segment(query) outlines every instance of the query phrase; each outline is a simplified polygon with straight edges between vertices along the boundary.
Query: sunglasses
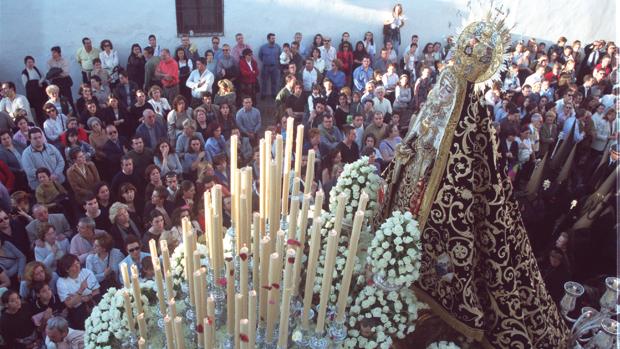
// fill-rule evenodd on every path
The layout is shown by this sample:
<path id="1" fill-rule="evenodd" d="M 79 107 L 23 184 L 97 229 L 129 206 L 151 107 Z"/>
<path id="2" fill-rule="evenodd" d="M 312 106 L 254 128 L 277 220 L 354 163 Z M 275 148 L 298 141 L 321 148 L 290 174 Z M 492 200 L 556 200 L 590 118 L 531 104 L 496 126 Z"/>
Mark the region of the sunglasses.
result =
<path id="1" fill-rule="evenodd" d="M 128 252 L 132 253 L 133 252 L 138 251 L 141 249 L 138 247 L 134 247 L 136 248 L 128 249 Z"/>

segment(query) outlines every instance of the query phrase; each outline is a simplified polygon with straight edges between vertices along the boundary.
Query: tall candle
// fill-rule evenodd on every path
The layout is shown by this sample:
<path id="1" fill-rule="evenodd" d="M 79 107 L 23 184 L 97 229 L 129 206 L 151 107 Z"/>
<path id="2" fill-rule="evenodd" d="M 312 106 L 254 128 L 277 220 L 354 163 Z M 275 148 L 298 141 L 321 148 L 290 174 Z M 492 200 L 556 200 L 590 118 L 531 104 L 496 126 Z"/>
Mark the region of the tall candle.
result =
<path id="1" fill-rule="evenodd" d="M 206 190 L 203 195 L 204 211 L 205 233 L 205 239 L 207 246 L 209 254 L 209 259 L 211 264 L 214 265 L 213 256 L 214 258 L 213 241 L 213 231 L 211 223 L 212 210 L 211 199 L 211 190 Z"/>
<path id="2" fill-rule="evenodd" d="M 176 349 L 185 349 L 185 335 L 183 329 L 183 325 L 182 318 L 177 316 L 174 320 L 174 326 Z"/>
<path id="3" fill-rule="evenodd" d="M 234 330 L 235 326 L 234 320 L 235 302 L 234 298 L 235 294 L 234 289 L 235 288 L 234 283 L 234 269 L 233 265 L 232 260 L 225 260 L 226 270 L 226 275 L 227 279 L 226 286 L 226 291 L 227 299 L 226 297 L 227 305 L 227 329 L 228 335 L 234 335 Z"/>
<path id="4" fill-rule="evenodd" d="M 164 326 L 166 338 L 166 348 L 174 348 L 174 327 L 172 318 L 167 315 L 164 318 Z"/>
<path id="5" fill-rule="evenodd" d="M 344 215 L 345 208 L 347 197 L 347 195 L 343 193 L 340 193 L 337 198 L 337 205 L 335 219 L 334 228 L 333 228 L 337 233 L 339 237 L 339 235 L 341 231 L 342 226 L 342 222 Z"/>
<path id="6" fill-rule="evenodd" d="M 310 308 L 312 304 L 314 282 L 316 274 L 316 267 L 321 247 L 321 242 L 320 229 L 323 223 L 321 217 L 313 221 L 313 225 L 310 243 L 310 247 L 305 285 L 305 288 L 303 304 L 302 325 L 304 330 L 309 330 L 309 321 L 308 316 Z"/>
<path id="7" fill-rule="evenodd" d="M 271 182 L 271 173 L 270 168 L 272 161 L 272 135 L 270 131 L 266 131 L 265 134 L 264 152 L 265 156 L 264 161 L 261 165 L 265 168 L 265 185 L 266 189 L 264 198 L 266 219 L 270 217 L 271 208 L 270 197 L 271 199 L 271 194 L 270 190 L 272 189 Z"/>
<path id="8" fill-rule="evenodd" d="M 260 239 L 260 233 L 259 229 L 260 223 L 260 217 L 259 213 L 254 213 L 253 216 L 252 233 L 253 231 L 252 248 L 252 253 L 253 263 L 252 274 L 253 286 L 254 290 L 258 290 L 260 286 L 258 282 L 259 278 L 260 248 L 259 249 Z"/>
<path id="9" fill-rule="evenodd" d="M 172 297 L 168 302 L 168 315 L 173 319 L 177 317 L 176 303 L 174 299 Z"/>
<path id="10" fill-rule="evenodd" d="M 307 159 L 307 163 L 306 174 L 304 184 L 304 194 L 309 194 L 311 191 L 312 184 L 314 180 L 315 155 L 315 154 L 314 150 L 310 149 L 308 152 Z"/>
<path id="11" fill-rule="evenodd" d="M 279 348 L 286 348 L 288 343 L 288 334 L 289 330 L 288 327 L 290 311 L 290 305 L 293 276 L 293 268 L 296 257 L 296 252 L 292 249 L 288 249 L 285 260 L 284 278 L 283 293 L 281 309 L 279 327 L 279 339 L 278 344 Z"/>
<path id="12" fill-rule="evenodd" d="M 204 348 L 207 349 L 213 349 L 212 339 L 213 337 L 212 335 L 213 325 L 209 318 L 205 317 L 203 320 L 203 334 Z"/>
<path id="13" fill-rule="evenodd" d="M 163 246 L 161 247 L 163 271 L 164 273 L 165 274 L 171 271 L 169 250 L 167 246 L 165 247 Z M 161 240 L 161 242 L 166 242 L 166 240 Z"/>
<path id="14" fill-rule="evenodd" d="M 267 322 L 265 338 L 266 336 L 266 343 L 271 343 L 273 338 L 276 318 L 278 313 L 280 293 L 282 256 L 277 253 L 272 253 L 270 256 L 269 271 L 269 288 L 268 297 Z"/>
<path id="15" fill-rule="evenodd" d="M 321 214 L 322 210 L 322 206 L 324 198 L 324 191 L 320 190 L 316 193 L 315 198 L 314 208 L 313 215 L 313 220 L 315 220 L 319 218 Z"/>
<path id="16" fill-rule="evenodd" d="M 358 210 L 365 211 L 366 211 L 367 205 L 369 200 L 369 196 L 366 192 L 365 190 L 361 193 L 358 206 Z"/>
<path id="17" fill-rule="evenodd" d="M 273 238 L 280 227 L 280 221 L 277 200 L 277 178 L 278 178 L 276 174 L 277 168 L 275 161 L 270 162 L 269 174 L 270 172 L 269 195 L 269 200 L 268 202 L 270 207 L 269 218 L 269 233 Z M 275 238 L 273 241 L 275 242 Z"/>
<path id="18" fill-rule="evenodd" d="M 260 170 L 259 181 L 259 211 L 260 217 L 265 218 L 267 217 L 265 201 L 267 195 L 266 190 L 267 183 L 266 179 L 267 173 L 266 175 L 265 159 L 266 155 L 265 154 L 265 145 L 264 147 L 265 140 L 261 139 L 259 142 L 259 166 Z"/>
<path id="19" fill-rule="evenodd" d="M 244 297 L 243 299 L 244 301 L 241 308 L 241 316 L 246 319 L 247 315 L 247 297 L 249 285 L 248 272 L 249 272 L 248 267 L 249 249 L 245 246 L 241 248 L 239 255 L 240 263 L 240 276 L 239 280 L 240 292 Z"/>
<path id="20" fill-rule="evenodd" d="M 257 317 L 257 292 L 254 290 L 250 290 L 248 298 L 248 304 L 249 304 L 248 308 L 249 330 L 249 348 L 255 348 L 256 337 Z"/>
<path id="21" fill-rule="evenodd" d="M 284 173 L 288 172 L 291 167 L 291 158 L 293 150 L 294 126 L 294 118 L 289 117 L 287 118 L 286 127 L 285 152 L 284 153 L 285 158 L 284 167 Z"/>
<path id="22" fill-rule="evenodd" d="M 129 275 L 128 268 L 127 264 L 125 262 L 121 262 L 120 264 L 120 268 L 123 282 L 124 288 L 129 289 L 131 288 L 131 284 Z"/>
<path id="23" fill-rule="evenodd" d="M 240 222 L 240 216 L 243 211 L 240 202 L 240 197 L 241 193 L 240 186 L 240 170 L 236 168 L 235 172 L 235 176 L 231 179 L 233 179 L 235 183 L 235 190 L 230 192 L 233 196 L 233 201 L 235 204 L 233 207 L 233 217 L 234 215 L 233 228 L 238 229 Z"/>
<path id="24" fill-rule="evenodd" d="M 301 176 L 301 162 L 303 145 L 304 131 L 304 126 L 300 124 L 297 127 L 296 142 L 295 147 L 296 145 L 295 158 L 295 165 L 294 169 L 296 177 L 297 176 Z"/>
<path id="25" fill-rule="evenodd" d="M 240 322 L 242 318 L 241 314 L 242 312 L 243 304 L 243 300 L 244 296 L 240 294 L 236 294 L 234 299 L 235 301 L 235 306 L 234 329 L 234 338 L 235 348 L 239 348 L 240 339 Z"/>
<path id="26" fill-rule="evenodd" d="M 173 286 L 173 279 L 170 271 L 168 271 L 165 276 L 166 290 L 166 299 L 174 298 L 175 294 Z"/>
<path id="27" fill-rule="evenodd" d="M 237 183 L 236 179 L 238 167 L 238 135 L 232 135 L 230 139 L 231 148 L 230 161 L 230 191 L 232 195 L 232 224 L 236 229 L 238 222 L 238 215 L 237 217 L 238 209 L 238 194 L 239 188 L 237 187 Z"/>
<path id="28" fill-rule="evenodd" d="M 236 245 L 237 243 L 236 251 L 240 251 L 243 246 L 248 246 L 249 242 L 249 233 L 247 229 L 247 223 L 250 218 L 245 211 L 239 215 L 239 222 L 236 233 Z M 239 204 L 240 207 L 247 207 L 247 197 L 244 195 L 240 195 Z"/>
<path id="29" fill-rule="evenodd" d="M 292 291 L 292 296 L 297 296 L 299 288 L 300 281 L 300 277 L 306 237 L 306 233 L 308 220 L 308 213 L 311 196 L 308 194 L 303 197 L 299 227 L 299 244 L 296 250 L 296 258 L 294 267 L 294 271 Z"/>
<path id="30" fill-rule="evenodd" d="M 181 222 L 184 239 L 184 259 L 186 263 L 185 266 L 184 272 L 189 288 L 190 303 L 192 307 L 195 305 L 194 300 L 193 278 L 192 276 L 194 271 L 193 262 L 193 253 L 190 234 L 191 234 L 191 231 L 189 219 L 183 218 Z"/>
<path id="31" fill-rule="evenodd" d="M 344 321 L 345 308 L 346 308 L 350 285 L 355 264 L 358 245 L 361 229 L 364 219 L 364 210 L 358 210 L 355 214 L 351 235 L 348 248 L 348 254 L 342 279 L 337 304 L 337 315 L 336 320 L 339 322 Z"/>
<path id="32" fill-rule="evenodd" d="M 146 344 L 146 340 L 142 337 L 140 337 L 138 341 L 138 349 L 147 349 Z"/>
<path id="33" fill-rule="evenodd" d="M 240 333 L 239 337 L 240 343 L 240 348 L 243 349 L 249 349 L 249 320 L 247 319 L 241 319 L 239 322 Z"/>
<path id="34" fill-rule="evenodd" d="M 149 242 L 149 248 L 152 262 L 153 266 L 159 266 L 159 261 L 157 247 L 156 242 L 154 239 L 150 239 Z"/>
<path id="35" fill-rule="evenodd" d="M 140 337 L 144 338 L 146 341 L 147 337 L 147 329 L 146 324 L 145 317 L 144 313 L 141 313 L 137 315 L 137 319 Z"/>
<path id="36" fill-rule="evenodd" d="M 281 196 L 282 189 L 281 185 L 282 181 L 283 161 L 283 139 L 282 135 L 276 135 L 275 150 L 276 150 L 275 157 L 275 161 L 277 166 L 276 175 L 277 176 L 276 183 L 276 191 L 277 189 L 276 197 L 278 200 Z M 277 204 L 278 206 L 278 211 L 280 213 L 279 200 Z"/>
<path id="37" fill-rule="evenodd" d="M 288 238 L 291 239 L 298 240 L 297 233 L 297 226 L 299 215 L 299 198 L 294 196 L 291 200 L 291 206 L 289 218 Z"/>
<path id="38" fill-rule="evenodd" d="M 137 268 L 132 268 L 132 283 L 134 299 L 136 306 L 137 313 L 139 314 L 144 312 L 141 297 L 141 292 L 140 285 L 137 273 Z M 133 267 L 136 265 L 132 266 Z"/>
<path id="39" fill-rule="evenodd" d="M 206 348 L 213 348 L 215 345 L 215 326 L 216 328 L 215 319 L 215 302 L 213 297 L 209 296 L 207 299 L 207 320 L 209 327 L 205 326 L 205 333 L 208 337 L 205 343 Z"/>
<path id="40" fill-rule="evenodd" d="M 260 243 L 260 277 L 259 286 L 260 284 L 259 293 L 259 321 L 264 324 L 267 320 L 267 315 L 268 293 L 269 282 L 268 275 L 271 250 L 270 236 L 264 236 Z"/>
<path id="41" fill-rule="evenodd" d="M 194 281 L 194 291 L 196 299 L 195 313 L 196 319 L 203 319 L 205 314 L 204 314 L 200 300 L 201 288 L 202 285 L 201 280 L 202 275 L 200 270 L 196 270 L 193 275 Z M 199 345 L 204 346 L 203 340 L 204 340 L 203 336 L 198 336 Z"/>
<path id="42" fill-rule="evenodd" d="M 124 309 L 127 316 L 128 322 L 128 329 L 131 334 L 134 334 L 135 330 L 135 326 L 132 307 L 131 308 L 131 303 L 129 293 L 127 290 L 123 291 L 124 305 Z"/>
<path id="43" fill-rule="evenodd" d="M 163 280 L 162 273 L 159 265 L 155 266 L 154 267 L 154 271 L 156 283 L 157 291 L 157 295 L 159 308 L 162 315 L 165 315 L 166 313 L 165 296 L 165 292 Z"/>
<path id="44" fill-rule="evenodd" d="M 290 183 L 290 169 L 288 172 L 284 172 L 282 179 L 282 184 L 281 189 L 282 187 L 281 200 L 281 214 L 283 217 L 288 215 L 288 203 L 289 199 Z"/>
<path id="45" fill-rule="evenodd" d="M 284 250 L 286 243 L 286 233 L 282 230 L 278 230 L 276 237 L 276 248 L 275 253 L 282 257 L 284 256 Z"/>
<path id="46" fill-rule="evenodd" d="M 324 272 L 321 285 L 320 303 L 317 318 L 316 333 L 321 335 L 324 331 L 325 317 L 330 295 L 336 256 L 338 235 L 335 230 L 331 230 L 328 235 L 327 252 Z"/>

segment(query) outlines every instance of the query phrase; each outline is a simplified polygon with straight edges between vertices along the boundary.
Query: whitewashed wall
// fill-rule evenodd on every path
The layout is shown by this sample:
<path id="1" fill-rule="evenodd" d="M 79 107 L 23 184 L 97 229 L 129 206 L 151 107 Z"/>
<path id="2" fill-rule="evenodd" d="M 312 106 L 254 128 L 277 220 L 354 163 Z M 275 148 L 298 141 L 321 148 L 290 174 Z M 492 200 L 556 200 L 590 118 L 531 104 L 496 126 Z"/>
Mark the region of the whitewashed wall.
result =
<path id="1" fill-rule="evenodd" d="M 156 34 L 162 47 L 174 47 L 178 44 L 174 0 L 117 0 L 95 1 L 71 0 L 0 0 L 0 80 L 19 81 L 25 54 L 34 56 L 39 67 L 45 69 L 45 62 L 50 56 L 50 48 L 55 45 L 61 45 L 65 57 L 70 59 L 73 79 L 79 81 L 79 69 L 74 56 L 83 36 L 88 36 L 97 44 L 104 38 L 111 39 L 120 55 L 121 62 L 125 64 L 131 44 L 135 42 L 145 45 L 149 34 Z M 254 48 L 263 43 L 268 32 L 276 32 L 279 43 L 288 42 L 296 31 L 304 32 L 304 41 L 309 44 L 314 34 L 318 32 L 331 35 L 337 41 L 344 30 L 350 32 L 354 41 L 359 40 L 366 30 L 372 30 L 380 39 L 383 20 L 389 16 L 393 2 L 378 0 L 224 0 L 225 34 L 221 43 L 234 43 L 234 33 L 244 32 L 247 40 Z M 522 35 L 553 41 L 562 34 L 572 40 L 578 38 L 585 42 L 598 38 L 614 39 L 616 31 L 615 16 L 617 3 L 613 0 L 597 0 L 595 5 L 589 0 L 573 0 L 568 3 L 559 1 L 511 0 L 511 17 L 518 22 L 514 32 L 517 39 Z M 403 38 L 407 39 L 414 33 L 419 35 L 422 43 L 429 41 L 440 41 L 462 21 L 456 11 L 466 12 L 466 0 L 418 0 L 402 1 L 409 21 L 403 29 Z M 202 53 L 210 44 L 210 38 L 192 38 Z"/>

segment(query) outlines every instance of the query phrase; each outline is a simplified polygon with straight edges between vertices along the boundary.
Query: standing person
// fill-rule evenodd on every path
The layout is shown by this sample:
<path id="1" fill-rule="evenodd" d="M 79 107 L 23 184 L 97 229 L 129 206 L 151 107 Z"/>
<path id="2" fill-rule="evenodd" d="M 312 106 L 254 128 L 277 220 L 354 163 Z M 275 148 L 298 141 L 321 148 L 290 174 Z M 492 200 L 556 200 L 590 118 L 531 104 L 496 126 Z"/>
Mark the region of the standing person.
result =
<path id="1" fill-rule="evenodd" d="M 244 56 L 243 52 L 247 49 L 251 50 L 251 46 L 247 44 L 244 43 L 244 37 L 242 33 L 238 33 L 235 35 L 235 39 L 237 44 L 233 47 L 231 52 L 232 58 L 238 64 L 243 57 L 241 56 Z"/>
<path id="2" fill-rule="evenodd" d="M 242 96 L 249 96 L 255 104 L 256 101 L 256 94 L 258 91 L 258 80 L 259 72 L 258 65 L 256 61 L 253 57 L 252 49 L 245 49 L 243 52 L 243 59 L 239 62 L 240 78 L 240 91 Z"/>
<path id="3" fill-rule="evenodd" d="M 236 62 L 231 53 L 231 47 L 227 44 L 222 45 L 222 55 L 218 61 L 216 67 L 216 79 L 221 80 L 226 79 L 231 82 L 235 82 L 239 74 L 239 70 L 237 65 L 238 59 Z"/>
<path id="4" fill-rule="evenodd" d="M 46 79 L 60 88 L 60 95 L 64 97 L 73 105 L 73 99 L 71 89 L 73 82 L 70 76 L 70 71 L 69 62 L 62 57 L 61 53 L 61 49 L 58 45 L 51 48 L 51 59 L 47 61 L 48 68 L 48 72 L 46 75 Z"/>
<path id="5" fill-rule="evenodd" d="M 337 54 L 337 58 L 341 63 L 341 70 L 345 73 L 347 81 L 347 85 L 350 85 L 350 81 L 352 72 L 353 62 L 353 54 L 352 50 L 351 45 L 348 41 L 342 43 L 340 51 L 339 50 Z M 337 86 L 339 90 L 343 86 Z"/>
<path id="6" fill-rule="evenodd" d="M 24 59 L 25 68 L 21 74 L 22 83 L 26 91 L 26 96 L 31 107 L 34 108 L 35 112 L 37 124 L 41 125 L 43 121 L 41 109 L 46 98 L 44 86 L 44 77 L 36 66 L 35 63 L 35 59 L 31 56 L 26 56 Z"/>
<path id="7" fill-rule="evenodd" d="M 371 57 L 367 56 L 362 59 L 362 65 L 355 69 L 353 73 L 353 77 L 354 89 L 357 92 L 363 92 L 367 83 L 372 80 L 373 76 L 373 70 L 370 66 L 370 58 Z"/>
<path id="8" fill-rule="evenodd" d="M 261 46 L 259 50 L 258 56 L 262 63 L 262 71 L 261 80 L 262 86 L 261 99 L 264 100 L 266 96 L 275 97 L 278 91 L 278 86 L 280 79 L 279 57 L 282 51 L 279 45 L 275 43 L 276 37 L 272 32 L 267 35 L 267 43 Z M 268 87 L 267 83 L 270 79 L 270 90 L 271 94 L 268 94 Z"/>
<path id="9" fill-rule="evenodd" d="M 169 49 L 162 49 L 161 59 L 155 71 L 155 77 L 161 79 L 161 83 L 163 86 L 163 91 L 164 97 L 168 100 L 173 100 L 179 93 L 179 67 L 177 62 L 172 58 Z"/>
<path id="10" fill-rule="evenodd" d="M 26 148 L 22 154 L 22 165 L 27 176 L 30 188 L 34 190 L 38 187 L 39 183 L 36 174 L 36 170 L 41 167 L 49 169 L 51 173 L 51 179 L 55 180 L 62 184 L 65 182 L 64 170 L 65 162 L 62 156 L 56 147 L 46 145 L 44 139 L 42 130 L 38 128 L 33 128 L 28 131 L 31 144 Z"/>
<path id="11" fill-rule="evenodd" d="M 161 59 L 158 55 L 154 55 L 154 51 L 152 47 L 148 46 L 144 48 L 144 57 L 146 62 L 144 67 L 145 71 L 144 76 L 144 90 L 148 92 L 153 85 L 160 85 L 155 76 L 156 71 Z"/>
<path id="12" fill-rule="evenodd" d="M 139 88 L 139 85 L 129 79 L 127 71 L 122 71 L 118 74 L 119 78 L 119 82 L 114 90 L 114 95 L 119 99 L 116 101 L 120 102 L 120 105 L 123 110 L 123 112 L 127 112 L 131 106 L 135 104 L 136 92 Z"/>
<path id="13" fill-rule="evenodd" d="M 191 72 L 194 68 L 194 60 L 187 56 L 186 51 L 182 46 L 176 49 L 174 58 L 178 64 L 179 72 L 179 90 L 180 94 L 188 100 L 192 99 L 191 98 L 191 90 L 186 86 L 186 82 Z"/>
<path id="14" fill-rule="evenodd" d="M 87 37 L 83 37 L 82 42 L 83 46 L 78 49 L 76 53 L 76 59 L 81 68 L 82 76 L 82 83 L 88 83 L 90 79 L 90 74 L 93 69 L 93 60 L 99 57 L 100 50 L 93 47 L 91 39 Z"/>
<path id="15" fill-rule="evenodd" d="M 337 52 L 336 48 L 331 45 L 331 37 L 327 36 L 323 36 L 323 46 L 319 47 L 320 53 L 321 53 L 321 57 L 325 60 L 326 66 L 327 67 L 331 67 L 331 63 L 335 58 L 336 60 Z"/>
<path id="16" fill-rule="evenodd" d="M 112 42 L 108 39 L 103 39 L 100 45 L 101 51 L 99 54 L 99 59 L 101 60 L 102 68 L 110 75 L 110 80 L 111 88 L 115 87 L 118 80 L 119 62 L 118 54 L 116 50 L 113 50 Z"/>
<path id="17" fill-rule="evenodd" d="M 151 47 L 153 50 L 152 54 L 157 57 L 161 56 L 161 49 L 159 45 L 157 43 L 157 39 L 155 35 L 154 34 L 150 34 L 148 37 L 149 46 L 147 47 Z"/>
<path id="18" fill-rule="evenodd" d="M 191 91 L 191 106 L 195 107 L 199 105 L 201 101 L 203 93 L 207 92 L 212 93 L 212 88 L 215 78 L 214 74 L 207 69 L 204 58 L 199 58 L 196 62 L 196 69 L 191 72 L 185 84 Z"/>
<path id="19" fill-rule="evenodd" d="M 17 116 L 17 110 L 23 110 L 25 111 L 30 122 L 34 122 L 34 121 L 28 100 L 25 96 L 16 93 L 16 87 L 14 83 L 10 81 L 2 82 L 2 92 L 5 96 L 0 101 L 0 112 L 7 112 L 14 120 Z"/>
<path id="20" fill-rule="evenodd" d="M 184 52 L 186 60 L 190 60 L 194 61 L 199 58 L 198 50 L 196 45 L 195 44 L 190 42 L 190 38 L 188 34 L 185 33 L 181 35 L 181 45 L 174 51 L 177 51 L 180 47 Z"/>
<path id="21" fill-rule="evenodd" d="M 145 77 L 145 66 L 146 62 L 145 58 L 142 53 L 142 50 L 139 44 L 135 43 L 131 46 L 131 51 L 127 63 L 127 75 L 130 81 L 134 82 L 140 88 L 144 87 Z"/>

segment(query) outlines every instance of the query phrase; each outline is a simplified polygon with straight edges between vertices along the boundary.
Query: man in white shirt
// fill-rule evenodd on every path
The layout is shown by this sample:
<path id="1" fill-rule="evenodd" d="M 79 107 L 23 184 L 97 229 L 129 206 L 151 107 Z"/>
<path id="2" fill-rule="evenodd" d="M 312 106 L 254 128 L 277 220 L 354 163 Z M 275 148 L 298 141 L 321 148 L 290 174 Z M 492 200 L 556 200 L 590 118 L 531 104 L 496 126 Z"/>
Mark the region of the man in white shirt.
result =
<path id="1" fill-rule="evenodd" d="M 8 113 L 14 120 L 17 115 L 16 113 L 18 109 L 22 109 L 26 111 L 28 120 L 31 122 L 34 122 L 29 103 L 26 97 L 22 95 L 16 94 L 16 88 L 14 83 L 10 81 L 2 82 L 2 91 L 5 97 L 0 100 L 0 110 Z"/>
<path id="2" fill-rule="evenodd" d="M 303 87 L 304 92 L 310 94 L 312 90 L 313 85 L 318 83 L 319 77 L 319 73 L 314 67 L 314 61 L 311 59 L 307 59 L 306 62 L 305 67 L 302 71 Z"/>
<path id="3" fill-rule="evenodd" d="M 325 62 L 325 66 L 327 67 L 331 67 L 332 61 L 336 58 L 337 54 L 336 49 L 335 47 L 331 46 L 331 38 L 328 36 L 324 36 L 323 39 L 323 46 L 319 47 L 320 52 L 321 54 L 321 58 L 323 58 Z"/>
<path id="4" fill-rule="evenodd" d="M 381 112 L 385 115 L 392 114 L 392 108 L 391 103 L 388 99 L 384 97 L 385 95 L 385 89 L 382 85 L 378 87 L 376 87 L 374 91 L 375 97 L 373 98 L 374 108 L 376 112 Z"/>
<path id="5" fill-rule="evenodd" d="M 544 66 L 539 64 L 537 67 L 535 72 L 527 77 L 523 85 L 528 85 L 532 86 L 536 83 L 540 83 L 542 80 L 544 76 L 545 72 L 545 68 Z"/>
<path id="6" fill-rule="evenodd" d="M 68 118 L 63 114 L 58 112 L 54 104 L 50 103 L 46 103 L 44 106 L 44 110 L 47 116 L 47 120 L 45 121 L 43 126 L 46 138 L 50 143 L 55 145 L 61 149 L 60 136 L 67 128 Z"/>
<path id="7" fill-rule="evenodd" d="M 212 93 L 212 86 L 214 82 L 215 77 L 206 67 L 205 63 L 204 58 L 200 58 L 196 60 L 196 65 L 197 69 L 193 70 L 190 74 L 186 82 L 186 86 L 191 89 L 192 99 L 192 105 L 198 105 L 202 103 L 202 93 L 207 92 Z"/>
<path id="8" fill-rule="evenodd" d="M 45 346 L 49 349 L 84 349 L 84 331 L 77 330 L 69 328 L 67 320 L 60 316 L 56 316 L 48 319 L 46 326 L 46 331 Z"/>

